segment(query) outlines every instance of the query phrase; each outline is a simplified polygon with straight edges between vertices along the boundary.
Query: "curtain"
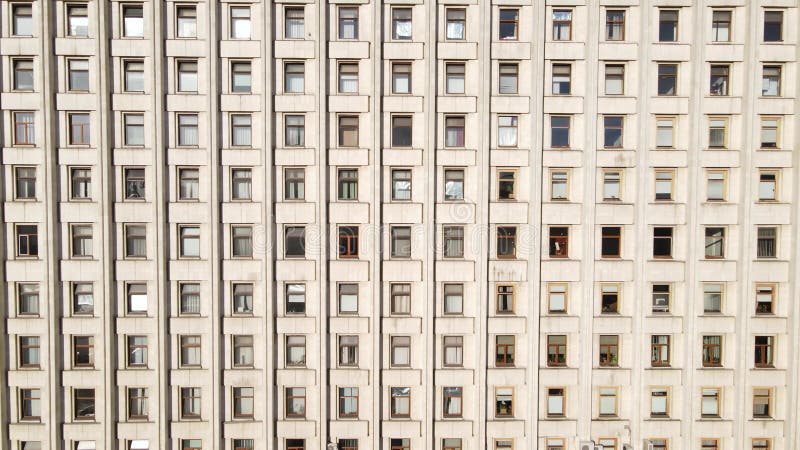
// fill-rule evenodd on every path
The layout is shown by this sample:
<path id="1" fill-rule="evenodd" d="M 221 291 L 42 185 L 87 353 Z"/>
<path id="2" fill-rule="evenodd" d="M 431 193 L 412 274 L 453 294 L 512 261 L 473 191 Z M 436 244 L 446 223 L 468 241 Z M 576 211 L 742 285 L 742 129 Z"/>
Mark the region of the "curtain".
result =
<path id="1" fill-rule="evenodd" d="M 239 236 L 234 238 L 234 246 L 233 250 L 235 256 L 252 256 L 252 238 L 249 236 Z"/>
<path id="2" fill-rule="evenodd" d="M 298 73 L 293 73 L 291 74 L 287 74 L 286 79 L 286 92 L 291 93 L 300 93 L 304 92 L 304 74 Z"/>
<path id="3" fill-rule="evenodd" d="M 410 39 L 412 36 L 412 22 L 409 20 L 395 20 L 394 27 L 396 39 Z"/>
<path id="4" fill-rule="evenodd" d="M 183 37 L 191 37 L 196 36 L 196 27 L 197 23 L 195 18 L 178 18 L 178 36 Z"/>
<path id="5" fill-rule="evenodd" d="M 126 133 L 125 138 L 125 143 L 128 145 L 144 145 L 144 124 L 128 123 L 125 130 Z"/>
<path id="6" fill-rule="evenodd" d="M 304 36 L 304 19 L 292 18 L 286 19 L 286 38 L 295 39 L 302 39 Z"/>
<path id="7" fill-rule="evenodd" d="M 181 310 L 185 313 L 200 313 L 200 300 L 199 287 L 196 285 L 183 285 L 181 296 L 182 301 Z"/>
<path id="8" fill-rule="evenodd" d="M 447 77 L 447 93 L 465 93 L 465 83 L 463 75 L 451 75 Z"/>
<path id="9" fill-rule="evenodd" d="M 198 128 L 196 124 L 190 125 L 181 125 L 180 130 L 179 141 L 180 145 L 194 146 L 198 145 Z"/>
<path id="10" fill-rule="evenodd" d="M 516 93 L 518 88 L 517 87 L 517 75 L 502 75 L 501 73 L 499 83 L 499 89 L 500 93 Z"/>
<path id="11" fill-rule="evenodd" d="M 358 23 L 351 19 L 349 20 L 340 20 L 340 39 L 355 39 L 357 30 L 356 24 Z"/>
<path id="12" fill-rule="evenodd" d="M 548 396 L 548 406 L 547 413 L 555 415 L 563 414 L 563 398 L 560 396 Z"/>
<path id="13" fill-rule="evenodd" d="M 251 145 L 251 127 L 248 125 L 236 125 L 233 127 L 232 144 L 236 146 L 247 146 Z"/>
<path id="14" fill-rule="evenodd" d="M 464 137 L 465 133 L 464 128 L 458 127 L 448 127 L 446 130 L 446 146 L 451 147 L 464 147 Z"/>
<path id="15" fill-rule="evenodd" d="M 393 182 L 394 186 L 394 198 L 397 200 L 409 200 L 411 197 L 411 182 L 409 181 L 396 180 Z"/>
<path id="16" fill-rule="evenodd" d="M 286 136 L 285 140 L 287 146 L 304 146 L 304 127 L 300 126 L 286 126 Z"/>
<path id="17" fill-rule="evenodd" d="M 234 38 L 241 39 L 245 39 L 251 37 L 251 30 L 250 21 L 248 17 L 247 19 L 241 18 L 234 18 L 232 21 L 232 34 Z"/>
<path id="18" fill-rule="evenodd" d="M 447 39 L 464 39 L 464 22 L 448 22 L 446 29 L 447 29 L 446 33 Z"/>
<path id="19" fill-rule="evenodd" d="M 251 198 L 251 182 L 243 180 L 238 180 L 234 182 L 233 189 L 233 197 L 236 199 L 247 199 Z"/>
<path id="20" fill-rule="evenodd" d="M 357 92 L 358 88 L 358 74 L 341 74 L 339 78 L 339 91 L 343 93 L 353 93 Z"/>
<path id="21" fill-rule="evenodd" d="M 394 93 L 406 93 L 410 92 L 410 79 L 408 74 L 396 74 L 393 76 L 394 84 Z"/>
<path id="22" fill-rule="evenodd" d="M 516 127 L 504 127 L 500 128 L 499 127 L 498 145 L 503 146 L 513 146 L 517 145 L 517 131 Z"/>
<path id="23" fill-rule="evenodd" d="M 662 395 L 656 396 L 655 395 L 651 397 L 651 413 L 658 414 L 662 414 L 666 413 L 667 409 L 667 400 L 666 396 L 660 396 Z"/>
<path id="24" fill-rule="evenodd" d="M 446 391 L 449 391 L 445 397 L 445 401 L 444 408 L 445 414 L 450 415 L 457 415 L 461 413 L 461 393 L 459 388 L 445 388 Z"/>

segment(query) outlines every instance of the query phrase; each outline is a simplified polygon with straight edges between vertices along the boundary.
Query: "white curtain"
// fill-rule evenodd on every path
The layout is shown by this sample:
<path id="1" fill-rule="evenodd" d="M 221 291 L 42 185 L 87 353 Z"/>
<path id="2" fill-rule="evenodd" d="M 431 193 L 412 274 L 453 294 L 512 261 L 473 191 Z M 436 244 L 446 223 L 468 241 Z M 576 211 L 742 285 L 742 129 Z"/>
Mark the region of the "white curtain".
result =
<path id="1" fill-rule="evenodd" d="M 517 145 L 517 131 L 516 127 L 504 127 L 500 128 L 499 127 L 498 144 L 501 146 L 513 146 Z"/>
<path id="2" fill-rule="evenodd" d="M 286 20 L 286 38 L 295 39 L 302 39 L 304 36 L 304 19 L 292 18 Z"/>
<path id="3" fill-rule="evenodd" d="M 395 36 L 399 39 L 410 39 L 412 36 L 412 22 L 409 20 L 395 20 Z"/>
<path id="4" fill-rule="evenodd" d="M 446 33 L 447 39 L 464 39 L 464 22 L 448 22 L 447 25 L 447 29 Z"/>
<path id="5" fill-rule="evenodd" d="M 198 145 L 198 128 L 196 122 L 193 124 L 184 124 L 180 126 L 180 132 L 179 141 L 180 145 L 193 146 Z"/>
<path id="6" fill-rule="evenodd" d="M 304 92 L 304 74 L 300 73 L 290 73 L 286 75 L 286 92 L 291 93 L 300 93 Z"/>
<path id="7" fill-rule="evenodd" d="M 358 88 L 358 74 L 341 74 L 339 81 L 339 91 L 343 93 L 353 93 L 357 92 Z"/>
<path id="8" fill-rule="evenodd" d="M 499 83 L 499 89 L 500 93 L 513 93 L 517 92 L 517 75 L 502 75 L 501 73 Z"/>
<path id="9" fill-rule="evenodd" d="M 563 397 L 559 396 L 549 396 L 548 399 L 548 411 L 547 409 L 548 414 L 557 415 L 563 414 Z"/>
<path id="10" fill-rule="evenodd" d="M 463 199 L 463 182 L 457 181 L 448 181 L 445 185 L 445 199 Z"/>
<path id="11" fill-rule="evenodd" d="M 143 123 L 138 124 L 129 122 L 126 127 L 125 141 L 127 145 L 144 145 L 144 127 Z"/>
<path id="12" fill-rule="evenodd" d="M 238 18 L 234 18 L 232 21 L 232 37 L 236 39 L 246 39 L 251 37 L 251 28 L 250 19 Z"/>
<path id="13" fill-rule="evenodd" d="M 345 21 L 340 21 L 340 39 L 356 39 L 356 29 L 357 31 L 356 22 L 351 20 Z"/>
<path id="14" fill-rule="evenodd" d="M 456 127 L 448 127 L 446 130 L 446 146 L 451 147 L 464 147 L 464 128 Z"/>
<path id="15" fill-rule="evenodd" d="M 232 141 L 233 145 L 240 146 L 247 146 L 251 145 L 251 128 L 249 124 L 245 125 L 238 124 L 234 124 L 232 135 Z"/>
<path id="16" fill-rule="evenodd" d="M 406 93 L 410 92 L 410 79 L 408 74 L 397 74 L 393 76 L 394 82 L 394 86 L 393 88 L 395 93 Z"/>

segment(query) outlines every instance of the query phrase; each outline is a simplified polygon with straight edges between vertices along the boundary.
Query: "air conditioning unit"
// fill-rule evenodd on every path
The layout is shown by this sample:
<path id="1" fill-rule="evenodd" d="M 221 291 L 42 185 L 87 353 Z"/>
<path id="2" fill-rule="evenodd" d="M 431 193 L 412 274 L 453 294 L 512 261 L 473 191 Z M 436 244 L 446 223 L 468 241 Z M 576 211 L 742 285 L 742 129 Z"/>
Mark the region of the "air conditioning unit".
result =
<path id="1" fill-rule="evenodd" d="M 643 440 L 643 445 L 642 450 L 654 450 L 654 446 L 652 442 L 650 440 L 646 439 Z"/>
<path id="2" fill-rule="evenodd" d="M 592 441 L 581 441 L 580 444 L 580 450 L 595 450 L 595 443 Z"/>

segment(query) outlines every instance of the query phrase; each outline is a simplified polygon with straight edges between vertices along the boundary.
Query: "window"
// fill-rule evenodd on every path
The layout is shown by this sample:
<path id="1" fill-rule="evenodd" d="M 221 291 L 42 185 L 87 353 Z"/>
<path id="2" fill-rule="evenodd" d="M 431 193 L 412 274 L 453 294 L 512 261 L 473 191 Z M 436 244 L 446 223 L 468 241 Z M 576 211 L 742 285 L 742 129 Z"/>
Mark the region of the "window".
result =
<path id="1" fill-rule="evenodd" d="M 390 313 L 394 315 L 406 314 L 410 314 L 411 290 L 411 285 L 407 283 L 396 283 L 391 285 L 390 300 Z"/>
<path id="2" fill-rule="evenodd" d="M 359 245 L 358 241 L 359 235 L 359 230 L 357 226 L 340 226 L 338 229 L 338 254 L 340 258 L 358 258 Z"/>
<path id="3" fill-rule="evenodd" d="M 36 198 L 36 167 L 14 167 L 15 185 L 14 196 L 16 200 L 27 200 Z"/>
<path id="4" fill-rule="evenodd" d="M 547 388 L 547 407 L 546 411 L 547 417 L 565 417 L 565 388 Z"/>
<path id="5" fill-rule="evenodd" d="M 775 311 L 775 285 L 763 284 L 757 284 L 755 296 L 756 300 L 756 314 L 773 314 Z"/>
<path id="6" fill-rule="evenodd" d="M 122 5 L 123 27 L 123 37 L 143 37 L 144 33 L 144 23 L 143 8 L 142 4 L 130 4 L 126 5 Z"/>
<path id="7" fill-rule="evenodd" d="M 349 63 L 340 63 L 338 66 L 338 91 L 340 94 L 353 93 L 358 93 L 358 73 L 359 71 L 357 63 L 347 62 Z"/>
<path id="8" fill-rule="evenodd" d="M 764 30 L 763 37 L 764 42 L 779 42 L 783 41 L 783 11 L 768 10 L 764 12 Z"/>
<path id="9" fill-rule="evenodd" d="M 704 313 L 720 313 L 722 300 L 723 286 L 719 284 L 706 284 L 703 286 L 704 298 Z"/>
<path id="10" fill-rule="evenodd" d="M 303 62 L 287 62 L 284 66 L 284 93 L 304 93 L 305 89 L 305 67 Z"/>
<path id="11" fill-rule="evenodd" d="M 253 228 L 250 226 L 231 226 L 231 253 L 233 258 L 253 258 Z"/>
<path id="12" fill-rule="evenodd" d="M 465 63 L 445 63 L 446 73 L 446 94 L 464 94 L 465 90 Z"/>
<path id="13" fill-rule="evenodd" d="M 500 63 L 498 67 L 499 69 L 499 94 L 518 94 L 519 65 L 516 63 Z"/>
<path id="14" fill-rule="evenodd" d="M 572 19 L 573 10 L 555 9 L 552 14 L 553 28 L 553 32 L 552 39 L 555 41 L 571 41 Z"/>
<path id="15" fill-rule="evenodd" d="M 230 11 L 230 29 L 231 39 L 250 39 L 251 35 L 251 12 L 249 6 L 231 6 Z"/>
<path id="16" fill-rule="evenodd" d="M 94 311 L 93 287 L 92 283 L 72 283 L 72 307 L 73 315 L 92 315 Z"/>
<path id="17" fill-rule="evenodd" d="M 124 114 L 124 146 L 144 146 L 144 116 L 141 114 Z"/>
<path id="18" fill-rule="evenodd" d="M 179 182 L 179 200 L 197 200 L 199 197 L 199 169 L 193 168 L 178 168 Z"/>
<path id="19" fill-rule="evenodd" d="M 655 173 L 655 201 L 673 201 L 674 176 L 674 172 L 666 170 L 657 170 Z"/>
<path id="20" fill-rule="evenodd" d="M 603 176 L 603 201 L 615 201 L 620 200 L 620 187 L 621 173 L 617 171 L 604 171 Z"/>
<path id="21" fill-rule="evenodd" d="M 338 285 L 338 310 L 339 314 L 356 314 L 358 311 L 358 295 L 359 291 L 358 284 L 344 283 Z"/>
<path id="22" fill-rule="evenodd" d="M 145 199 L 145 168 L 123 168 L 125 187 L 125 199 Z M 184 169 L 179 171 L 179 178 L 184 181 L 181 177 L 184 170 L 190 171 L 194 170 L 196 173 L 196 169 Z M 196 195 L 197 186 L 194 186 L 195 191 L 187 191 L 186 193 L 192 192 Z M 183 188 L 185 184 L 181 183 L 181 188 Z M 180 194 L 184 194 L 183 190 Z"/>
<path id="23" fill-rule="evenodd" d="M 726 171 L 708 171 L 706 175 L 707 187 L 707 201 L 725 201 L 726 183 Z"/>
<path id="24" fill-rule="evenodd" d="M 127 367 L 145 367 L 147 364 L 147 336 L 128 336 L 127 341 Z"/>
<path id="25" fill-rule="evenodd" d="M 251 169 L 239 168 L 231 168 L 231 200 L 250 200 L 252 197 L 252 173 Z"/>
<path id="26" fill-rule="evenodd" d="M 202 439 L 181 439 L 181 450 L 202 450 Z"/>
<path id="27" fill-rule="evenodd" d="M 656 367 L 666 367 L 670 365 L 670 336 L 666 335 L 653 335 L 651 338 L 651 366 Z"/>
<path id="28" fill-rule="evenodd" d="M 769 172 L 763 171 L 759 173 L 758 201 L 774 201 L 778 198 L 776 196 L 777 184 L 777 172 Z"/>
<path id="29" fill-rule="evenodd" d="M 761 118 L 761 148 L 768 149 L 775 149 L 779 148 L 778 136 L 779 128 L 779 119 L 775 118 Z"/>
<path id="30" fill-rule="evenodd" d="M 285 130 L 284 143 L 286 147 L 303 147 L 305 144 L 305 117 L 301 115 L 285 115 L 284 118 Z"/>
<path id="31" fill-rule="evenodd" d="M 17 253 L 17 257 L 38 257 L 38 225 L 16 225 Z"/>
<path id="32" fill-rule="evenodd" d="M 623 41 L 625 38 L 625 10 L 606 10 L 606 41 Z"/>
<path id="33" fill-rule="evenodd" d="M 412 116 L 393 116 L 391 120 L 392 129 L 391 131 L 392 147 L 411 147 L 412 143 Z"/>
<path id="34" fill-rule="evenodd" d="M 446 315 L 459 315 L 463 313 L 463 284 L 458 284 L 448 283 L 443 285 L 443 301 L 444 299 L 443 312 Z"/>
<path id="35" fill-rule="evenodd" d="M 390 339 L 391 361 L 390 359 L 391 366 L 402 367 L 410 366 L 410 356 L 411 338 L 408 336 L 392 336 Z"/>
<path id="36" fill-rule="evenodd" d="M 567 286 L 563 284 L 548 284 L 548 290 L 547 294 L 548 298 L 548 313 L 566 313 Z"/>
<path id="37" fill-rule="evenodd" d="M 232 283 L 233 314 L 252 314 L 253 310 L 253 285 L 249 283 Z"/>
<path id="38" fill-rule="evenodd" d="M 514 285 L 497 285 L 496 290 L 496 314 L 514 314 L 515 300 Z"/>
<path id="39" fill-rule="evenodd" d="M 443 256 L 446 258 L 463 258 L 464 254 L 464 226 L 443 226 Z"/>
<path id="40" fill-rule="evenodd" d="M 715 96 L 725 96 L 729 95 L 729 85 L 730 65 L 711 65 L 710 90 L 710 95 Z"/>
<path id="41" fill-rule="evenodd" d="M 301 258 L 305 257 L 305 227 L 299 226 L 287 226 L 285 229 L 285 257 L 290 258 Z"/>
<path id="42" fill-rule="evenodd" d="M 303 439 L 286 439 L 286 450 L 306 450 L 305 444 L 305 440 Z"/>
<path id="43" fill-rule="evenodd" d="M 392 38 L 395 40 L 412 40 L 412 12 L 411 8 L 392 8 Z"/>
<path id="44" fill-rule="evenodd" d="M 391 258 L 411 258 L 411 228 L 407 226 L 395 226 L 391 228 Z"/>
<path id="45" fill-rule="evenodd" d="M 231 114 L 231 145 L 235 147 L 250 147 L 252 140 L 252 117 L 248 114 Z"/>
<path id="46" fill-rule="evenodd" d="M 12 36 L 33 36 L 33 31 L 34 25 L 33 18 L 32 3 L 23 3 L 19 4 L 11 4 L 12 26 Z"/>
<path id="47" fill-rule="evenodd" d="M 180 367 L 199 367 L 201 363 L 201 337 L 197 335 L 191 335 L 187 336 L 179 336 L 180 350 Z"/>
<path id="48" fill-rule="evenodd" d="M 182 258 L 199 258 L 200 254 L 200 230 L 199 226 L 179 226 L 179 256 Z"/>
<path id="49" fill-rule="evenodd" d="M 495 365 L 498 367 L 513 367 L 515 360 L 515 336 L 511 335 L 498 335 L 496 338 Z"/>
<path id="50" fill-rule="evenodd" d="M 547 335 L 547 367 L 563 367 L 567 365 L 567 335 Z"/>
<path id="51" fill-rule="evenodd" d="M 72 341 L 73 355 L 73 367 L 94 367 L 94 340 L 92 336 L 74 336 Z"/>
<path id="52" fill-rule="evenodd" d="M 719 417 L 720 413 L 719 409 L 720 403 L 720 388 L 702 388 L 701 417 Z"/>
<path id="53" fill-rule="evenodd" d="M 304 367 L 306 364 L 306 340 L 305 336 L 286 336 L 286 367 Z"/>
<path id="54" fill-rule="evenodd" d="M 13 65 L 13 88 L 17 91 L 34 91 L 34 76 L 33 59 L 14 59 L 12 63 Z M 88 62 L 87 64 L 87 70 L 88 68 Z"/>
<path id="55" fill-rule="evenodd" d="M 464 179 L 465 175 L 463 169 L 444 169 L 444 201 L 455 201 L 464 200 Z"/>
<path id="56" fill-rule="evenodd" d="M 67 5 L 67 35 L 74 37 L 85 37 L 89 36 L 89 7 L 85 4 L 77 3 L 75 4 Z"/>
<path id="57" fill-rule="evenodd" d="M 617 388 L 609 387 L 601 387 L 599 390 L 599 416 L 617 416 L 617 401 L 618 393 Z"/>
<path id="58" fill-rule="evenodd" d="M 87 225 L 83 224 L 79 225 L 71 225 L 71 256 L 74 258 L 89 258 L 93 256 L 92 244 L 93 242 L 93 236 L 92 225 Z"/>
<path id="59" fill-rule="evenodd" d="M 665 388 L 654 388 L 656 389 L 651 389 L 650 398 L 651 407 L 650 416 L 654 418 L 661 417 L 668 417 L 669 413 L 668 407 L 669 399 L 669 391 Z M 663 447 L 661 450 L 665 450 Z"/>
<path id="60" fill-rule="evenodd" d="M 624 118 L 621 116 L 604 116 L 604 148 L 621 148 L 623 145 L 623 130 Z"/>
<path id="61" fill-rule="evenodd" d="M 678 64 L 658 64 L 658 79 L 657 96 L 673 96 L 677 95 L 677 80 Z"/>
<path id="62" fill-rule="evenodd" d="M 513 387 L 495 387 L 495 418 L 510 418 L 514 417 L 513 403 L 514 391 Z"/>
<path id="63" fill-rule="evenodd" d="M 717 259 L 724 258 L 725 242 L 725 228 L 715 227 L 705 227 L 705 259 Z"/>
<path id="64" fill-rule="evenodd" d="M 519 36 L 518 34 L 519 22 L 519 9 L 501 8 L 499 11 L 499 40 L 518 40 Z"/>
<path id="65" fill-rule="evenodd" d="M 571 65 L 567 64 L 553 64 L 552 69 L 552 93 L 555 95 L 567 95 L 571 94 Z"/>
<path id="66" fill-rule="evenodd" d="M 338 9 L 339 20 L 338 25 L 338 36 L 340 40 L 349 39 L 358 39 L 359 12 L 357 7 L 344 7 L 340 6 Z"/>
<path id="67" fill-rule="evenodd" d="M 358 170 L 354 168 L 349 168 L 345 169 L 337 169 L 337 182 L 338 200 L 357 200 L 358 196 Z"/>
<path id="68" fill-rule="evenodd" d="M 69 129 L 69 145 L 90 145 L 90 115 L 87 113 L 68 113 Z"/>
<path id="69" fill-rule="evenodd" d="M 673 227 L 671 227 L 655 227 L 653 230 L 653 258 L 672 258 Z"/>
<path id="70" fill-rule="evenodd" d="M 443 336 L 443 366 L 448 367 L 459 367 L 463 366 L 463 336 Z"/>
<path id="71" fill-rule="evenodd" d="M 180 314 L 200 314 L 200 304 L 201 300 L 200 295 L 200 285 L 197 283 L 181 283 L 179 286 Z"/>
<path id="72" fill-rule="evenodd" d="M 516 199 L 516 171 L 510 170 L 501 170 L 503 169 L 497 171 L 498 185 L 498 200 L 512 200 Z"/>
<path id="73" fill-rule="evenodd" d="M 127 392 L 128 394 L 128 419 L 146 419 L 148 416 L 147 397 L 148 397 L 146 388 L 128 388 Z"/>
<path id="74" fill-rule="evenodd" d="M 549 438 L 547 439 L 546 440 L 546 450 L 565 450 L 565 448 L 564 439 L 556 438 Z"/>
<path id="75" fill-rule="evenodd" d="M 518 142 L 518 116 L 498 116 L 498 146 L 503 147 L 516 147 Z"/>
<path id="76" fill-rule="evenodd" d="M 757 227 L 757 258 L 777 258 L 777 227 Z"/>
<path id="77" fill-rule="evenodd" d="M 624 95 L 624 84 L 625 66 L 618 64 L 605 64 L 605 95 Z"/>
<path id="78" fill-rule="evenodd" d="M 771 450 L 772 446 L 772 440 L 767 438 L 752 438 L 752 450 Z"/>
<path id="79" fill-rule="evenodd" d="M 338 122 L 338 141 L 339 147 L 358 147 L 358 141 L 359 120 L 357 116 L 339 116 Z"/>
<path id="80" fill-rule="evenodd" d="M 451 116 L 449 117 L 445 117 L 445 147 L 465 147 L 465 118 L 462 116 Z"/>
<path id="81" fill-rule="evenodd" d="M 600 288 L 601 300 L 601 314 L 614 314 L 619 313 L 620 286 L 615 284 L 601 284 Z"/>
<path id="82" fill-rule="evenodd" d="M 181 402 L 181 418 L 186 419 L 199 418 L 201 411 L 201 388 L 192 387 L 180 388 Z"/>
<path id="83" fill-rule="evenodd" d="M 338 360 L 339 366 L 345 367 L 352 366 L 358 366 L 358 352 L 359 336 L 339 336 L 339 345 Z"/>
<path id="84" fill-rule="evenodd" d="M 18 304 L 17 315 L 21 316 L 24 315 L 39 315 L 39 285 L 35 283 L 19 283 L 17 286 L 17 292 Z"/>
<path id="85" fill-rule="evenodd" d="M 356 387 L 340 387 L 338 390 L 338 415 L 340 419 L 347 418 L 358 418 L 359 404 L 358 405 L 359 397 L 359 389 Z"/>
<path id="86" fill-rule="evenodd" d="M 251 63 L 248 61 L 235 61 L 231 63 L 231 91 L 234 93 L 250 93 L 252 84 Z"/>
<path id="87" fill-rule="evenodd" d="M 254 388 L 250 387 L 235 387 L 233 390 L 233 414 L 234 418 L 253 418 L 254 416 L 255 397 Z"/>
<path id="88" fill-rule="evenodd" d="M 615 335 L 601 335 L 599 338 L 599 365 L 602 367 L 618 367 L 619 345 L 619 336 Z"/>
<path id="89" fill-rule="evenodd" d="M 461 8 L 446 8 L 446 40 L 465 40 L 466 10 Z"/>
<path id="90" fill-rule="evenodd" d="M 392 93 L 397 94 L 411 94 L 411 64 L 406 62 L 393 62 L 391 66 L 392 70 L 391 74 L 392 80 Z"/>
<path id="91" fill-rule="evenodd" d="M 40 338 L 37 336 L 19 336 L 19 364 L 21 368 L 40 368 Z"/>
<path id="92" fill-rule="evenodd" d="M 549 256 L 552 258 L 568 258 L 569 227 L 554 227 L 552 225 L 549 229 Z"/>
<path id="93" fill-rule="evenodd" d="M 14 120 L 14 145 L 35 145 L 35 140 L 34 117 L 34 112 L 13 112 Z"/>
<path id="94" fill-rule="evenodd" d="M 667 313 L 670 311 L 671 293 L 671 285 L 667 284 L 654 284 L 652 287 L 652 313 Z"/>
<path id="95" fill-rule="evenodd" d="M 198 92 L 198 65 L 197 61 L 177 61 L 178 80 L 177 89 L 178 92 L 187 93 L 194 93 Z"/>
<path id="96" fill-rule="evenodd" d="M 781 95 L 781 76 L 782 70 L 781 66 L 769 65 L 764 65 L 762 68 L 762 90 L 761 95 L 767 97 L 776 97 Z"/>
<path id="97" fill-rule="evenodd" d="M 703 367 L 720 367 L 722 364 L 721 356 L 722 344 L 722 336 L 702 336 L 702 361 Z"/>
<path id="98" fill-rule="evenodd" d="M 719 440 L 717 439 L 701 439 L 701 450 L 719 450 Z"/>
<path id="99" fill-rule="evenodd" d="M 390 439 L 390 450 L 411 450 L 410 439 L 406 438 L 396 439 L 392 438 L 394 439 Z"/>
<path id="100" fill-rule="evenodd" d="M 284 170 L 284 200 L 303 200 L 305 191 L 305 169 L 301 168 L 288 168 Z"/>
<path id="101" fill-rule="evenodd" d="M 19 389 L 20 399 L 20 420 L 27 421 L 37 421 L 41 419 L 41 393 L 40 389 Z"/>
<path id="102" fill-rule="evenodd" d="M 775 340 L 773 336 L 755 336 L 755 367 L 760 368 L 769 368 L 774 367 L 774 350 L 775 346 L 774 341 Z"/>
<path id="103" fill-rule="evenodd" d="M 768 388 L 753 388 L 753 418 L 767 418 L 771 417 L 772 390 Z"/>
<path id="104" fill-rule="evenodd" d="M 72 200 L 87 199 L 91 198 L 91 168 L 74 167 L 70 169 L 70 182 L 71 196 Z"/>
<path id="105" fill-rule="evenodd" d="M 410 417 L 410 387 L 390 387 L 390 418 L 405 418 Z"/>
<path id="106" fill-rule="evenodd" d="M 442 410 L 443 418 L 458 418 L 462 417 L 462 408 L 463 392 L 462 387 L 442 387 L 442 394 L 443 401 Z"/>
<path id="107" fill-rule="evenodd" d="M 252 335 L 235 335 L 232 337 L 233 357 L 233 367 L 253 367 L 254 361 L 254 340 Z"/>
<path id="108" fill-rule="evenodd" d="M 89 91 L 89 61 L 85 59 L 70 59 L 68 62 L 68 91 Z"/>
<path id="109" fill-rule="evenodd" d="M 675 118 L 665 118 L 661 117 L 656 119 L 656 144 L 657 148 L 674 148 L 675 134 Z"/>
<path id="110" fill-rule="evenodd" d="M 517 227 L 513 226 L 499 226 L 497 229 L 497 258 L 516 258 L 517 236 Z"/>
<path id="111" fill-rule="evenodd" d="M 195 6 L 179 5 L 181 6 L 176 6 L 177 28 L 177 38 L 197 38 L 197 11 Z"/>
<path id="112" fill-rule="evenodd" d="M 392 195 L 392 200 L 397 201 L 404 201 L 411 200 L 412 186 L 412 174 L 410 169 L 391 169 Z"/>
<path id="113" fill-rule="evenodd" d="M 301 7 L 285 7 L 285 26 L 284 39 L 303 39 L 305 34 L 304 27 L 304 9 Z"/>
<path id="114" fill-rule="evenodd" d="M 570 132 L 571 116 L 550 116 L 551 130 L 551 148 L 570 148 Z"/>
<path id="115" fill-rule="evenodd" d="M 663 9 L 659 11 L 659 42 L 676 42 L 678 39 L 678 30 L 679 10 L 665 10 Z"/>
<path id="116" fill-rule="evenodd" d="M 712 42 L 729 42 L 731 35 L 731 29 L 732 11 L 726 10 L 713 10 L 712 15 Z"/>
<path id="117" fill-rule="evenodd" d="M 74 401 L 74 416 L 75 420 L 93 420 L 95 416 L 95 389 L 73 389 Z"/>

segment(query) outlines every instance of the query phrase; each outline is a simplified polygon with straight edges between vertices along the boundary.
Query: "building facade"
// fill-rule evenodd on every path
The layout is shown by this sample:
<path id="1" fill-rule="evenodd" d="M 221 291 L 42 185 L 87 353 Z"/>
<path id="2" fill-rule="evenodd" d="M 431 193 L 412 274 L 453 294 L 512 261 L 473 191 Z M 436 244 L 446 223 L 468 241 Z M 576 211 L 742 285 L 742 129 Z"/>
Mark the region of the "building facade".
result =
<path id="1" fill-rule="evenodd" d="M 800 450 L 800 285 L 800 229 L 799 4 L 797 0 L 439 0 L 330 0 L 0 0 L 0 135 L 2 139 L 2 320 L 0 324 L 0 447 L 16 450 L 197 449 L 364 450 L 576 450 L 590 440 L 606 449 L 703 450 Z"/>

